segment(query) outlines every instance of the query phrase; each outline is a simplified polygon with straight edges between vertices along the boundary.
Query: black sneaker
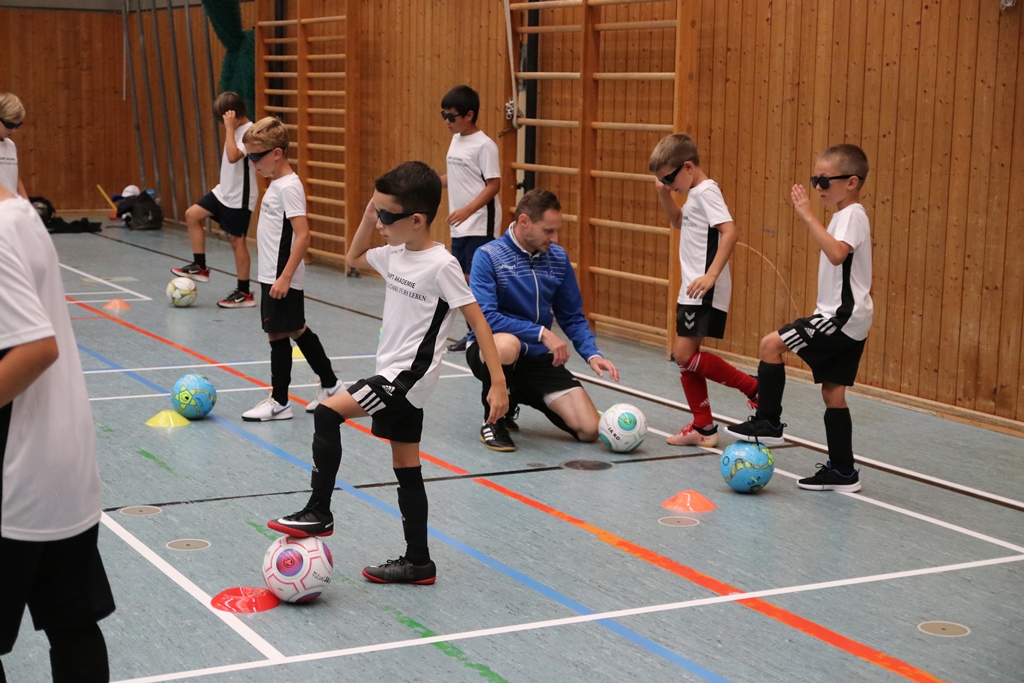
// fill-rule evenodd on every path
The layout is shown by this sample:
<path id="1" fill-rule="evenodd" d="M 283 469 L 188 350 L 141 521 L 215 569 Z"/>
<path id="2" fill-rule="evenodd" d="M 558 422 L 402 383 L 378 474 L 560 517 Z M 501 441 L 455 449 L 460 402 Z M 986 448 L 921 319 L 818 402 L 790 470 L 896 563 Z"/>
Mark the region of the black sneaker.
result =
<path id="1" fill-rule="evenodd" d="M 484 443 L 491 450 L 502 452 L 511 452 L 517 449 L 509 434 L 504 423 L 505 418 L 501 418 L 495 424 L 487 423 L 482 426 L 480 433 L 480 441 Z"/>
<path id="2" fill-rule="evenodd" d="M 758 442 L 767 446 L 776 446 L 783 445 L 785 441 L 783 434 L 783 430 L 786 425 L 782 422 L 776 427 L 769 421 L 765 419 L 759 419 L 755 416 L 749 416 L 748 421 L 732 426 L 726 427 L 725 431 L 740 440 L 751 442 Z"/>
<path id="3" fill-rule="evenodd" d="M 520 428 L 515 420 L 519 417 L 520 407 L 516 406 L 514 409 L 510 409 L 502 419 L 502 420 L 507 431 L 512 432 L 518 432 Z"/>
<path id="4" fill-rule="evenodd" d="M 362 573 L 364 577 L 373 582 L 380 583 L 409 583 L 419 585 L 429 585 L 434 583 L 436 578 L 436 566 L 433 560 L 421 565 L 411 564 L 404 556 L 394 560 L 388 560 L 384 564 L 364 567 Z"/>
<path id="5" fill-rule="evenodd" d="M 177 276 L 191 279 L 198 282 L 209 282 L 210 278 L 210 272 L 209 268 L 200 266 L 194 262 L 179 268 L 172 268 L 171 272 Z"/>
<path id="6" fill-rule="evenodd" d="M 310 508 L 305 508 L 295 513 L 267 522 L 267 526 L 272 529 L 288 535 L 300 537 L 315 536 L 323 537 L 333 535 L 333 517 L 332 513 Z"/>
<path id="7" fill-rule="evenodd" d="M 223 299 L 217 302 L 217 305 L 222 308 L 232 308 L 255 307 L 256 303 L 253 293 L 249 292 L 245 292 L 235 289 Z"/>
<path id="8" fill-rule="evenodd" d="M 447 350 L 454 353 L 457 352 L 465 352 L 467 348 L 468 339 L 468 335 L 467 335 L 457 341 L 452 343 L 447 346 Z"/>
<path id="9" fill-rule="evenodd" d="M 859 472 L 855 469 L 851 475 L 844 475 L 832 467 L 830 460 L 824 464 L 816 464 L 817 470 L 816 474 L 810 477 L 798 480 L 797 484 L 801 489 L 822 491 L 829 490 L 844 492 L 858 492 L 862 487 L 859 481 Z"/>

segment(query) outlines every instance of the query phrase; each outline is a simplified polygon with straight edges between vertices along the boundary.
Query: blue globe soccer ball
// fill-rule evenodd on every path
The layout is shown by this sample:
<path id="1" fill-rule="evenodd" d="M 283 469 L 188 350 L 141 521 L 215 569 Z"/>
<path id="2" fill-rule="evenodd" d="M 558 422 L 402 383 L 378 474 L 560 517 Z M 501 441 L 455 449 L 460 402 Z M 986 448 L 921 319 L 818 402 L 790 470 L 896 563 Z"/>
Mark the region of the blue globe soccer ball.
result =
<path id="1" fill-rule="evenodd" d="M 724 451 L 720 463 L 720 472 L 727 484 L 736 491 L 743 493 L 750 493 L 758 491 L 768 484 L 774 472 L 774 459 L 768 448 L 760 443 L 736 442 L 727 447 Z"/>
<path id="2" fill-rule="evenodd" d="M 172 408 L 183 416 L 191 420 L 203 418 L 210 413 L 216 402 L 216 389 L 206 376 L 197 374 L 187 374 L 178 379 L 174 386 L 171 398 Z"/>

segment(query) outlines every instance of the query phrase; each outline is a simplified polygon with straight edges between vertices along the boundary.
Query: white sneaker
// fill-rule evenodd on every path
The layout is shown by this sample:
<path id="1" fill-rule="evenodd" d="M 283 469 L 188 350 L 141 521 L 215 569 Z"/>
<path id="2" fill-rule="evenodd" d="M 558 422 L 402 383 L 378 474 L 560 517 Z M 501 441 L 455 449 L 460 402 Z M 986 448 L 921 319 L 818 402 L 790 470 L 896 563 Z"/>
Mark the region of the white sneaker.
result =
<path id="1" fill-rule="evenodd" d="M 253 408 L 242 414 L 242 419 L 248 421 L 264 421 L 293 419 L 293 414 L 291 408 L 290 401 L 283 406 L 270 396 L 259 403 Z"/>
<path id="2" fill-rule="evenodd" d="M 313 400 L 309 402 L 305 408 L 306 412 L 312 413 L 321 402 L 327 398 L 335 395 L 344 388 L 344 383 L 340 380 L 332 387 L 326 388 L 322 387 L 318 389 Z"/>

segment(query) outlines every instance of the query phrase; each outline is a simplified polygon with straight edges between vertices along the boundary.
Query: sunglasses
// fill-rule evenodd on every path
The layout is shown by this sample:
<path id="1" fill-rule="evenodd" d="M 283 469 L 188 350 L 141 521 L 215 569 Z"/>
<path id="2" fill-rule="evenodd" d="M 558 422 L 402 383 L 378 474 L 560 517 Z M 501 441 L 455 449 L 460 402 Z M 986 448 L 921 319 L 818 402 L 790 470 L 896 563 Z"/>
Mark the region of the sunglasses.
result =
<path id="1" fill-rule="evenodd" d="M 413 215 L 419 212 L 412 212 L 394 213 L 381 209 L 376 209 L 378 219 L 383 225 L 388 226 Z"/>
<path id="2" fill-rule="evenodd" d="M 246 155 L 248 161 L 254 164 L 258 163 L 262 158 L 273 151 L 273 149 L 270 149 L 254 153 L 250 153 Z"/>
<path id="3" fill-rule="evenodd" d="M 828 190 L 830 186 L 830 181 L 834 180 L 847 179 L 855 177 L 855 174 L 845 174 L 847 175 L 824 176 L 813 176 L 810 178 L 812 187 L 818 187 L 823 190 Z"/>
<path id="4" fill-rule="evenodd" d="M 455 121 L 462 114 L 454 114 L 443 111 L 441 111 L 441 116 L 445 121 L 454 123 Z"/>
<path id="5" fill-rule="evenodd" d="M 0 119 L 0 123 L 6 128 L 11 130 L 15 130 L 19 128 L 23 125 L 23 122 L 16 123 L 5 120 Z"/>
<path id="6" fill-rule="evenodd" d="M 685 164 L 681 165 L 672 172 L 658 179 L 664 185 L 671 185 L 675 180 L 680 171 L 684 168 Z"/>

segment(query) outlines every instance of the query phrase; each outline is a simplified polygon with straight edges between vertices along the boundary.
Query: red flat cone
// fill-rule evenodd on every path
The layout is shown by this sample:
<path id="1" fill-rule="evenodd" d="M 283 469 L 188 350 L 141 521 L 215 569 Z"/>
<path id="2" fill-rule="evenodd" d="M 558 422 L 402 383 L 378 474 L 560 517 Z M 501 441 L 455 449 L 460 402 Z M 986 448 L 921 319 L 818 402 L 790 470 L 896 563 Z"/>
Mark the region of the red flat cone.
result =
<path id="1" fill-rule="evenodd" d="M 261 588 L 243 587 L 233 587 L 223 591 L 211 599 L 211 606 L 222 611 L 237 613 L 252 613 L 264 611 L 274 608 L 280 603 L 279 598 L 269 590 Z"/>
<path id="2" fill-rule="evenodd" d="M 688 490 L 684 490 L 665 501 L 662 505 L 666 509 L 678 512 L 706 512 L 716 509 L 716 505 L 696 491 Z"/>

